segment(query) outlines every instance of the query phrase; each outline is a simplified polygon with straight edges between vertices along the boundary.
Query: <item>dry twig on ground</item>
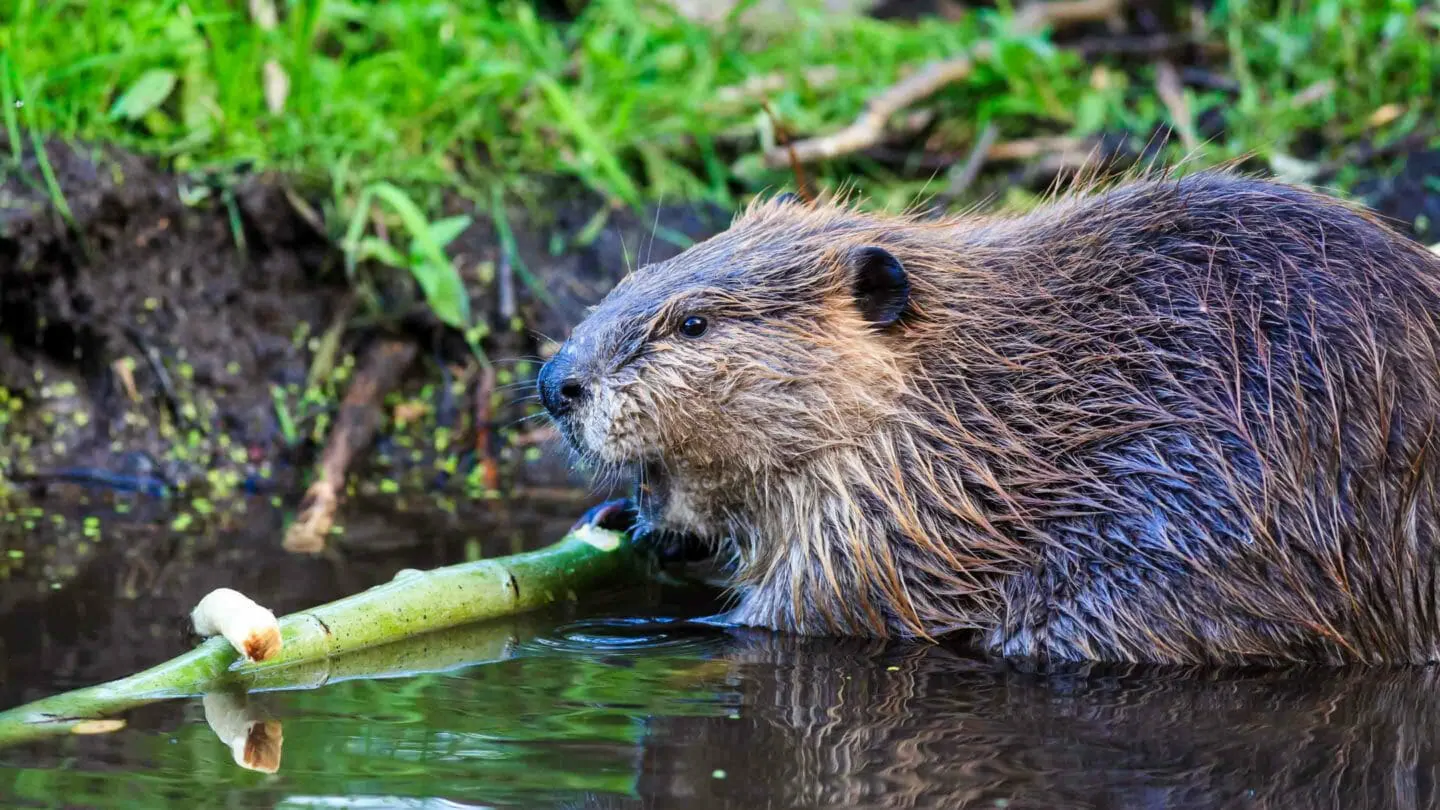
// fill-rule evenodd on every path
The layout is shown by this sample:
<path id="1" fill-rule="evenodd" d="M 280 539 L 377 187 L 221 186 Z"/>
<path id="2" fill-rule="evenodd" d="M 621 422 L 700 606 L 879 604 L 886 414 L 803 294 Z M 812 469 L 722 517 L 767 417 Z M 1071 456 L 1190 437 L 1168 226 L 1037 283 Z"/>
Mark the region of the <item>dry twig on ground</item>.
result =
<path id="1" fill-rule="evenodd" d="M 889 118 L 901 110 L 970 75 L 976 61 L 991 58 L 993 47 L 988 43 L 980 43 L 968 54 L 930 63 L 883 91 L 868 102 L 865 111 L 849 126 L 828 135 L 814 137 L 768 151 L 765 156 L 765 163 L 774 169 L 789 165 L 792 159 L 801 163 L 814 162 L 853 153 L 871 147 L 882 139 Z M 1058 28 L 1085 21 L 1101 20 L 1115 16 L 1122 8 L 1122 0 L 1053 0 L 1031 4 L 1020 11 L 1013 22 L 1013 31 L 1030 32 L 1049 26 Z"/>
<path id="2" fill-rule="evenodd" d="M 343 401 L 336 421 L 329 435 L 319 468 L 319 477 L 309 488 L 302 503 L 301 513 L 287 531 L 283 543 L 285 549 L 292 552 L 317 554 L 324 550 L 326 538 L 333 524 L 348 467 L 355 456 L 368 446 L 382 418 L 381 406 L 384 396 L 397 385 L 417 355 L 417 349 L 413 341 L 387 338 L 378 341 L 370 347 L 356 372 Z"/>
<path id="3" fill-rule="evenodd" d="M 998 127 L 992 122 L 988 122 L 977 137 L 973 146 L 964 163 L 952 170 L 945 194 L 952 198 L 958 198 L 968 189 L 988 161 L 990 150 L 995 145 L 999 132 Z"/>
<path id="4" fill-rule="evenodd" d="M 268 59 L 262 66 L 261 86 L 267 107 L 273 115 L 281 115 L 284 111 L 290 87 L 290 80 L 288 74 L 275 59 Z M 278 14 L 273 0 L 250 0 L 249 6 L 251 15 L 257 26 L 266 31 L 273 31 L 278 23 Z"/>
<path id="5" fill-rule="evenodd" d="M 810 163 L 856 152 L 873 145 L 880 140 L 890 117 L 916 101 L 927 97 L 945 86 L 969 76 L 974 64 L 970 56 L 961 56 L 953 59 L 930 63 L 870 100 L 861 116 L 849 126 L 832 134 L 798 141 L 786 147 L 777 147 L 766 154 L 766 163 L 775 168 L 786 166 L 793 160 L 800 163 Z M 983 44 L 976 47 L 976 54 L 982 58 L 989 57 L 989 45 Z"/>
<path id="6" fill-rule="evenodd" d="M 1084 138 L 1069 136 L 1041 136 L 1033 138 L 1020 139 L 998 143 L 988 149 L 986 159 L 995 162 L 1029 160 L 1045 155 L 1087 153 L 1094 150 L 1098 145 L 1098 140 L 1091 138 Z"/>
<path id="7" fill-rule="evenodd" d="M 1110 19 L 1116 17 L 1124 6 L 1120 0 L 1040 0 L 1028 4 L 1017 13 L 1014 23 L 1016 30 L 1027 32 L 1036 31 L 1045 27 L 1062 28 L 1084 23 Z"/>
<path id="8" fill-rule="evenodd" d="M 1166 108 L 1171 118 L 1172 126 L 1187 149 L 1193 151 L 1199 146 L 1199 139 L 1194 127 L 1193 119 L 1188 102 L 1184 95 L 1181 79 L 1174 66 L 1167 61 L 1156 62 L 1156 75 L 1155 82 L 1157 94 Z"/>

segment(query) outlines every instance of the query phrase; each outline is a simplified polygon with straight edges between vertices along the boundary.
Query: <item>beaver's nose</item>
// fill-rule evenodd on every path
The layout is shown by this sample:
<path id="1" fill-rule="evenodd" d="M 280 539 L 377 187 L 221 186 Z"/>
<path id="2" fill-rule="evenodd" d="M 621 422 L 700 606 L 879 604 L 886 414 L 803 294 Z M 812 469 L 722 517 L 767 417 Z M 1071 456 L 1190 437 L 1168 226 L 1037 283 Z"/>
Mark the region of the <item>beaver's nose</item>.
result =
<path id="1" fill-rule="evenodd" d="M 573 373 L 573 364 L 569 353 L 563 349 L 541 368 L 538 378 L 538 388 L 543 405 L 552 416 L 559 417 L 568 413 L 586 397 L 587 388 L 581 379 Z"/>

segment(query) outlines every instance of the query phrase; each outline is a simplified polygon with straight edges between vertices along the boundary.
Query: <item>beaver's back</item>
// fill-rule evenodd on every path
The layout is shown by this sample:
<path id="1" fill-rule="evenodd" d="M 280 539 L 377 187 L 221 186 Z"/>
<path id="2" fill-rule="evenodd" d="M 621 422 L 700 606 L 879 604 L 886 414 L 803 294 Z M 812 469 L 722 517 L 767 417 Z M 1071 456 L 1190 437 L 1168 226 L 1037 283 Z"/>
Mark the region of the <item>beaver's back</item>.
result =
<path id="1" fill-rule="evenodd" d="M 1440 657 L 1437 474 L 1440 470 L 1440 259 L 1334 200 L 1287 187 L 1222 175 L 1201 175 L 1175 181 L 1141 183 L 968 234 L 974 254 L 997 266 L 1013 296 L 986 314 L 987 358 L 931 329 L 922 373 L 944 381 L 950 405 L 980 438 L 1027 544 L 1038 550 L 1037 564 L 1007 581 L 1003 622 L 989 637 L 997 651 L 1075 658 L 1194 660 L 1261 657 L 1422 662 Z M 977 328 L 967 313 L 952 312 L 954 330 Z"/>

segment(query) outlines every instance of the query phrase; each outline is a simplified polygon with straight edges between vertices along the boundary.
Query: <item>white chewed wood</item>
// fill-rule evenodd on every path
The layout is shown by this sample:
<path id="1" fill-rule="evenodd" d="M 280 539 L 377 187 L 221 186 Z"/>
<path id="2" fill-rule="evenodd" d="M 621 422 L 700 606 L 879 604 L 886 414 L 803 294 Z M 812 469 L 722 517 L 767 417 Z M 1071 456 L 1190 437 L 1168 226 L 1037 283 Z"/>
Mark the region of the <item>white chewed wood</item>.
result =
<path id="1" fill-rule="evenodd" d="M 239 592 L 225 587 L 213 591 L 201 600 L 192 613 L 192 620 L 197 633 L 203 636 L 223 635 L 235 649 L 251 661 L 262 661 L 276 654 L 282 646 L 279 624 L 274 614 Z"/>
<path id="2" fill-rule="evenodd" d="M 622 538 L 620 534 L 587 524 L 573 530 L 573 535 L 584 542 L 602 551 L 611 552 L 618 548 Z"/>

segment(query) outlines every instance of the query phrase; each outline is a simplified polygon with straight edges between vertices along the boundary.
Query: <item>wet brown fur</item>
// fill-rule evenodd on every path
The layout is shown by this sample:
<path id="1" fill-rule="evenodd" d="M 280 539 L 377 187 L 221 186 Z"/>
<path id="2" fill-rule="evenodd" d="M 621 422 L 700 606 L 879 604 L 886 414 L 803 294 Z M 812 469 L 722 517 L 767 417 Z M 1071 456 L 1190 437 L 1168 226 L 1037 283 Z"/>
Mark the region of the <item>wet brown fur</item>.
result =
<path id="1" fill-rule="evenodd" d="M 1422 662 L 1440 659 L 1437 563 L 1440 373 L 1440 260 L 1366 214 L 1324 195 L 1222 173 L 1139 179 L 1099 193 L 1086 188 L 1015 218 L 882 216 L 838 204 L 758 203 L 719 236 L 628 276 L 577 329 L 566 347 L 594 393 L 561 427 L 581 454 L 604 468 L 644 470 L 640 507 L 647 526 L 707 536 L 732 552 L 738 622 L 805 634 L 931 637 L 969 629 L 994 653 L 1021 657 L 1168 662 Z M 851 290 L 855 248 L 881 246 L 904 265 L 912 288 L 902 321 L 881 330 L 862 319 Z M 676 334 L 678 324 L 693 313 L 709 318 L 710 331 L 695 340 Z"/>

